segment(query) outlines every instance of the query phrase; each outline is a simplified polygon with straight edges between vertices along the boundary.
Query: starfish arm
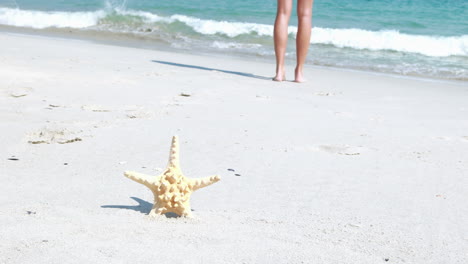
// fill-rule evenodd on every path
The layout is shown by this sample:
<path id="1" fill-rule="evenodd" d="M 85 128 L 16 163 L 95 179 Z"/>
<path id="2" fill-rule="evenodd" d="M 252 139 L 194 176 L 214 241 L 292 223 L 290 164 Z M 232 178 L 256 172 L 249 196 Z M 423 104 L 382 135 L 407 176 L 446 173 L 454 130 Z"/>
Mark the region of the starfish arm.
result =
<path id="1" fill-rule="evenodd" d="M 135 172 L 130 171 L 126 171 L 124 174 L 124 176 L 135 181 L 144 185 L 151 189 L 152 184 L 154 183 L 153 176 L 143 174 Z"/>
<path id="2" fill-rule="evenodd" d="M 179 162 L 179 141 L 177 136 L 173 136 L 172 141 L 170 152 L 169 160 L 169 164 L 168 167 L 179 167 L 180 163 Z"/>
<path id="3" fill-rule="evenodd" d="M 212 176 L 196 179 L 191 179 L 191 184 L 193 187 L 193 189 L 194 191 L 199 189 L 210 185 L 219 181 L 221 176 L 215 175 L 213 176 Z"/>

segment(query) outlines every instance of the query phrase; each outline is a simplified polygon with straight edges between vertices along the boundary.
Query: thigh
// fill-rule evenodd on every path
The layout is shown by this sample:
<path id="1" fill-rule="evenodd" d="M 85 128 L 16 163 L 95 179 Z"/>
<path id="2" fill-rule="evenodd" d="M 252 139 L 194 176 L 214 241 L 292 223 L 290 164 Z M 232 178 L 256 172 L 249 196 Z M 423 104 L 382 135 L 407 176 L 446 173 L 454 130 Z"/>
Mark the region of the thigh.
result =
<path id="1" fill-rule="evenodd" d="M 277 12 L 279 13 L 286 14 L 290 14 L 292 9 L 292 5 L 293 1 L 291 0 L 277 0 Z"/>

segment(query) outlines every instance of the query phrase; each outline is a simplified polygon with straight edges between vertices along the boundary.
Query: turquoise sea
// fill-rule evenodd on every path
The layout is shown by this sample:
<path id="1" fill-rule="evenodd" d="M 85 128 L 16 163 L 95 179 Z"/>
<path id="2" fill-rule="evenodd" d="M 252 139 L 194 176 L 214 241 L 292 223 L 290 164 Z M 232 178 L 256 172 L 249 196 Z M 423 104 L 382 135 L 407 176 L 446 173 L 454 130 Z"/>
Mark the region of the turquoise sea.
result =
<path id="1" fill-rule="evenodd" d="M 274 60 L 272 36 L 276 9 L 276 0 L 213 0 L 209 1 L 193 0 L 0 0 L 0 26 L 30 28 L 46 32 L 54 31 L 61 32 L 68 31 L 98 34 L 105 36 L 120 35 L 182 51 L 239 55 L 269 60 Z M 468 0 L 315 0 L 311 46 L 307 64 L 356 69 L 441 79 L 468 80 Z M 296 27 L 296 20 L 293 13 L 290 26 L 290 39 L 287 56 L 292 62 L 295 58 L 294 43 Z"/>

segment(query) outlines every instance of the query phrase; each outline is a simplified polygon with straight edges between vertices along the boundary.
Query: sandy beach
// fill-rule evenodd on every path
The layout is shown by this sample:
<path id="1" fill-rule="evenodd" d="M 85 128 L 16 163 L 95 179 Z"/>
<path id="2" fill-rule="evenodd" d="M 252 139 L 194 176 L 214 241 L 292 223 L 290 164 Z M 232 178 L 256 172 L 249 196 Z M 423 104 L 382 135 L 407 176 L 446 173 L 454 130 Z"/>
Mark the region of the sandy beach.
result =
<path id="1" fill-rule="evenodd" d="M 407 78 L 373 73 L 314 67 L 305 68 L 308 83 L 272 82 L 274 63 L 231 57 L 187 54 L 109 45 L 78 40 L 5 33 L 0 34 L 0 226 L 0 263 L 374 263 L 468 263 L 468 83 Z M 219 174 L 222 181 L 194 193 L 191 200 L 194 218 L 148 217 L 154 198 L 149 189 L 124 177 L 122 172 L 130 170 L 153 175 L 159 175 L 166 167 L 172 135 L 179 135 L 182 171 L 190 179 Z M 292 79 L 293 66 L 289 65 L 288 80 Z"/>

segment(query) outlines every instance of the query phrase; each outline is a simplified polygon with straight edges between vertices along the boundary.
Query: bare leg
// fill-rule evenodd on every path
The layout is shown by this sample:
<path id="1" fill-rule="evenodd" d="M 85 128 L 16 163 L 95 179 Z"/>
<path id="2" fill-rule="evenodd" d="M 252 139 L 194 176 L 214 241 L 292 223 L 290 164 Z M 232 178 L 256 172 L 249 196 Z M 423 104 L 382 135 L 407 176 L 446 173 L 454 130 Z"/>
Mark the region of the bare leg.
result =
<path id="1" fill-rule="evenodd" d="M 272 79 L 275 81 L 285 81 L 285 74 L 284 59 L 286 51 L 288 36 L 288 25 L 292 7 L 292 0 L 277 0 L 277 14 L 274 27 L 274 41 L 276 60 L 276 76 Z"/>
<path id="2" fill-rule="evenodd" d="M 303 76 L 303 68 L 306 58 L 308 50 L 310 43 L 311 32 L 312 26 L 312 10 L 313 0 L 298 0 L 297 10 L 298 20 L 298 29 L 296 39 L 296 43 L 297 65 L 295 71 L 295 82 L 304 82 L 305 80 Z"/>

